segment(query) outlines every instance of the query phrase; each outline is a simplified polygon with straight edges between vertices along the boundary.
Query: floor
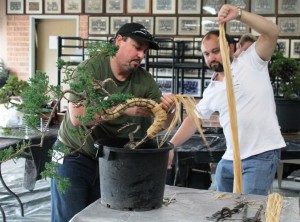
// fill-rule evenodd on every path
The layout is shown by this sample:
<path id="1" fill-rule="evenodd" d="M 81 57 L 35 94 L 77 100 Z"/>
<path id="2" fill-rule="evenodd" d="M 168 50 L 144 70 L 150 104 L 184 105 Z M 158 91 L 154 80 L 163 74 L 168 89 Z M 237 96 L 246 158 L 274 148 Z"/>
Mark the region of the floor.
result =
<path id="1" fill-rule="evenodd" d="M 50 212 L 51 208 L 50 203 L 50 181 L 44 179 L 37 181 L 33 190 L 34 191 L 29 191 L 23 187 L 24 181 L 24 169 L 25 161 L 23 158 L 14 161 L 12 160 L 2 164 L 2 173 L 4 180 L 10 189 L 18 195 L 23 203 L 25 214 L 23 218 L 21 215 L 21 211 L 20 207 L 15 199 L 5 191 L 3 185 L 0 185 L 0 203 L 3 208 L 6 215 L 6 221 L 10 222 L 14 221 L 31 222 L 43 222 L 50 221 Z M 290 176 L 282 181 L 282 188 L 279 190 L 277 180 L 274 180 L 273 187 L 273 192 L 279 193 L 283 195 L 283 196 L 300 197 L 300 182 L 298 182 L 300 177 L 300 171 L 294 171 Z M 0 222 L 2 218 L 0 213 Z"/>

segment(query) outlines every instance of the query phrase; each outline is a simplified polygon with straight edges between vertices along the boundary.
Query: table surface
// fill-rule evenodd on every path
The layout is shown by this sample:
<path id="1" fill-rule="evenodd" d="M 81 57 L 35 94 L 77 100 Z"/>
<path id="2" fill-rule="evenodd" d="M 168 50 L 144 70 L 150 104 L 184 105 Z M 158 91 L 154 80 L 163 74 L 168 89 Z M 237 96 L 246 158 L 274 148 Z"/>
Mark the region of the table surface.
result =
<path id="1" fill-rule="evenodd" d="M 261 214 L 262 221 L 265 221 L 264 215 L 267 201 L 267 196 L 251 195 L 242 195 L 230 193 L 224 193 L 208 190 L 203 190 L 171 186 L 166 185 L 164 198 L 170 198 L 174 197 L 175 201 L 166 206 L 164 204 L 161 208 L 148 211 L 123 211 L 111 209 L 101 204 L 101 200 L 99 199 L 77 214 L 71 219 L 71 222 L 99 222 L 103 221 L 108 222 L 124 221 L 129 222 L 145 222 L 162 221 L 166 222 L 177 221 L 183 222 L 200 221 L 213 221 L 206 218 L 211 216 L 215 213 L 225 207 L 232 209 L 237 205 L 238 201 L 244 201 L 249 202 L 247 217 L 253 217 L 261 203 L 263 207 Z M 293 197 L 284 197 L 283 206 L 281 213 L 281 217 L 280 221 L 296 222 L 300 221 L 300 217 L 299 198 Z M 243 212 L 233 215 L 233 218 L 238 219 L 242 219 Z"/>

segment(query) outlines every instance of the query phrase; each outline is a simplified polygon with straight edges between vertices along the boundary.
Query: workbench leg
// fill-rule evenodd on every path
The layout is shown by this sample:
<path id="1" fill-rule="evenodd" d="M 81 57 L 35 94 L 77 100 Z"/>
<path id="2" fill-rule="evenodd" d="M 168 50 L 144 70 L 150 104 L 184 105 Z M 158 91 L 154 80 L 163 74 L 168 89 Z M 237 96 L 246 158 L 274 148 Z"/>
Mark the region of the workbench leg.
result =
<path id="1" fill-rule="evenodd" d="M 277 176 L 278 184 L 278 188 L 281 189 L 282 178 L 283 176 L 283 171 L 284 163 L 282 162 L 280 162 L 278 167 L 277 170 Z"/>
<path id="2" fill-rule="evenodd" d="M 20 199 L 14 192 L 10 190 L 8 186 L 6 184 L 2 176 L 2 173 L 1 168 L 2 164 L 0 162 L 0 178 L 1 182 L 4 187 L 9 193 L 15 197 L 19 204 L 21 209 L 21 216 L 24 217 L 24 211 L 23 204 Z"/>
<path id="3" fill-rule="evenodd" d="M 0 206 L 0 210 L 2 215 L 3 221 L 4 222 L 6 222 L 6 216 L 4 211 L 1 205 Z"/>

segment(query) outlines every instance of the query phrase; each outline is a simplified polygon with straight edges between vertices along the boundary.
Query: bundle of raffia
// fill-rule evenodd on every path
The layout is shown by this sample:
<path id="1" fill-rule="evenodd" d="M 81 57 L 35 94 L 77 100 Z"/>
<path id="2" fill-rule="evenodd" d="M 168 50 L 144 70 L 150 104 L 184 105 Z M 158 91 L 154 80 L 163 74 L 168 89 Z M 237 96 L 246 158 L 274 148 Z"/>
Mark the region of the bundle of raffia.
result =
<path id="1" fill-rule="evenodd" d="M 233 144 L 233 160 L 234 178 L 234 182 L 233 193 L 242 193 L 242 171 L 240 155 L 238 136 L 237 115 L 236 109 L 235 98 L 233 87 L 231 71 L 230 66 L 230 60 L 228 48 L 228 44 L 226 40 L 224 28 L 224 24 L 220 24 L 219 28 L 220 32 L 219 40 L 220 44 L 220 50 L 222 58 L 226 83 L 227 95 L 230 119 L 231 132 Z"/>

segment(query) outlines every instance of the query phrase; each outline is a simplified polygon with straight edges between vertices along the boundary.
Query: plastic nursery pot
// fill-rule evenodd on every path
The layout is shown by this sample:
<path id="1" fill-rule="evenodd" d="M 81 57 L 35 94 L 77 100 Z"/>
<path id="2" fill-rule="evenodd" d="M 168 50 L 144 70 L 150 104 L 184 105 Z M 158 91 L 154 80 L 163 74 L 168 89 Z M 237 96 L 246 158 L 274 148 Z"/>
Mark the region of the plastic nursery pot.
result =
<path id="1" fill-rule="evenodd" d="M 106 207 L 119 210 L 140 211 L 145 211 L 159 208 L 162 206 L 166 177 L 169 151 L 173 146 L 169 143 L 165 143 L 164 147 L 158 148 L 157 141 L 151 141 L 142 145 L 139 149 L 132 150 L 123 148 L 123 146 L 129 141 L 126 139 L 117 139 L 112 139 L 100 140 L 95 143 L 100 149 L 99 167 L 100 175 L 101 204 L 105 205 Z"/>

